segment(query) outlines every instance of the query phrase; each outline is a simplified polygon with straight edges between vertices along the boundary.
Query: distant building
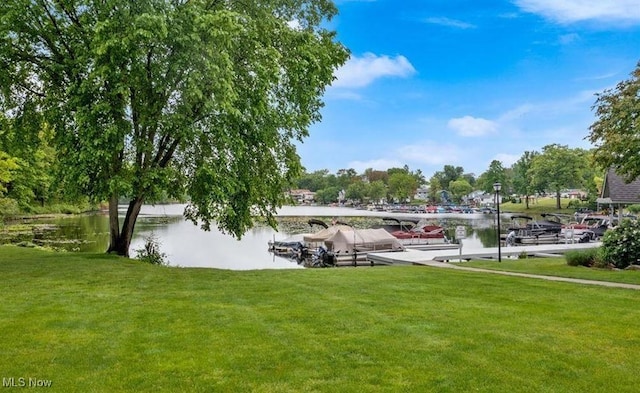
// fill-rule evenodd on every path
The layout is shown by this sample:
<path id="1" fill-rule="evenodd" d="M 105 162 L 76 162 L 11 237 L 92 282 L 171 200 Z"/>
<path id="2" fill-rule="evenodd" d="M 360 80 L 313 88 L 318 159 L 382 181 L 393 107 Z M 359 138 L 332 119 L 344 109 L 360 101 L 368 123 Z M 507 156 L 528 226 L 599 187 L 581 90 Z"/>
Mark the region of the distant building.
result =
<path id="1" fill-rule="evenodd" d="M 295 189 L 290 191 L 286 194 L 290 197 L 297 203 L 303 204 L 306 203 L 312 203 L 315 199 L 316 193 L 306 189 Z"/>
<path id="2" fill-rule="evenodd" d="M 587 197 L 587 193 L 585 191 L 581 190 L 573 189 L 569 189 L 571 190 L 566 190 L 560 193 L 562 198 L 577 199 L 582 200 L 586 198 Z"/>
<path id="3" fill-rule="evenodd" d="M 428 200 L 429 198 L 429 188 L 427 187 L 419 187 L 416 191 L 416 193 L 414 197 L 414 199 L 421 200 Z"/>

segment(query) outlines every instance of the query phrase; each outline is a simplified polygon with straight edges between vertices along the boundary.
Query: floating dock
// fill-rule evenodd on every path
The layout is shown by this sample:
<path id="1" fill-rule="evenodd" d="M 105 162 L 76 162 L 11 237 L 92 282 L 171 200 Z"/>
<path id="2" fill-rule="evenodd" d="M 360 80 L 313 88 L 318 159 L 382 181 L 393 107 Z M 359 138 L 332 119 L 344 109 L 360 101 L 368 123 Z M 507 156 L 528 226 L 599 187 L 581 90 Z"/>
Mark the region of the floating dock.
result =
<path id="1" fill-rule="evenodd" d="M 428 265 L 435 262 L 465 261 L 483 259 L 498 260 L 498 247 L 467 251 L 456 246 L 456 248 L 441 249 L 435 250 L 419 250 L 409 249 L 403 252 L 383 253 L 371 253 L 367 254 L 367 259 L 371 265 Z M 514 258 L 518 258 L 524 255 L 528 257 L 555 257 L 560 256 L 568 251 L 593 248 L 601 246 L 601 242 L 591 242 L 587 243 L 557 244 L 513 246 L 500 248 L 501 259 Z"/>

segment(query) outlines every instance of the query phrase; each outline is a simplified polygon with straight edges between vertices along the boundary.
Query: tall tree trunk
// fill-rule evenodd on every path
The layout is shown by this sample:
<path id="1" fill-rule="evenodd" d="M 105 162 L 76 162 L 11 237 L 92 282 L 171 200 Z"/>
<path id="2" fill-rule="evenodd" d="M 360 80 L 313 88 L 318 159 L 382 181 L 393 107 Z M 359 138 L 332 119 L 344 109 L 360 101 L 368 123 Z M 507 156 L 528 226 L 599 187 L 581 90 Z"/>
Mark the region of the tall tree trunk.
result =
<path id="1" fill-rule="evenodd" d="M 561 208 L 561 196 L 560 191 L 557 191 L 556 194 L 556 207 L 559 211 Z"/>
<path id="2" fill-rule="evenodd" d="M 525 198 L 525 204 L 527 211 L 529 208 L 529 195 L 527 194 Z"/>
<path id="3" fill-rule="evenodd" d="M 127 257 L 129 256 L 129 249 L 136 221 L 140 211 L 144 199 L 141 197 L 137 197 L 130 201 L 124 221 L 122 226 L 122 230 L 118 233 L 117 201 L 110 200 L 110 204 L 109 208 L 110 214 L 110 225 L 116 224 L 116 235 L 115 237 L 113 227 L 110 228 L 111 236 L 111 241 L 108 252 Z M 111 216 L 115 213 L 115 219 Z M 115 208 L 111 207 L 115 204 Z"/>
<path id="4" fill-rule="evenodd" d="M 118 239 L 120 235 L 119 219 L 118 214 L 118 195 L 114 192 L 109 200 L 109 222 L 110 240 L 109 247 L 107 251 L 108 253 L 117 252 L 115 247 L 118 242 Z"/>

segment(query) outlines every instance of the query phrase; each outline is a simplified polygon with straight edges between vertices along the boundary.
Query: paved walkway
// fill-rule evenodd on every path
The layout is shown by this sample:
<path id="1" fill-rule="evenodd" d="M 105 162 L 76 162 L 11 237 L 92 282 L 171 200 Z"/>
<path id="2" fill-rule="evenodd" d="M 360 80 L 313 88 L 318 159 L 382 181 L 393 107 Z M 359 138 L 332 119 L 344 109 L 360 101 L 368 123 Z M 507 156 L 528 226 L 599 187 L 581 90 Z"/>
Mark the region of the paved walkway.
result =
<path id="1" fill-rule="evenodd" d="M 530 278 L 542 279 L 551 281 L 568 282 L 581 284 L 640 290 L 640 285 L 602 281 L 571 278 L 512 272 L 478 268 L 463 266 L 465 262 L 445 262 L 443 261 L 459 260 L 482 259 L 487 258 L 497 260 L 498 247 L 474 252 L 464 253 L 457 249 L 433 250 L 426 251 L 414 250 L 409 250 L 402 252 L 370 253 L 367 258 L 378 263 L 395 265 L 410 264 L 470 271 Z M 558 255 L 570 250 L 590 248 L 600 246 L 596 243 L 580 243 L 576 244 L 543 245 L 537 246 L 502 247 L 502 254 L 504 258 L 517 256 L 523 252 L 532 255 Z"/>
<path id="2" fill-rule="evenodd" d="M 476 272 L 496 274 L 530 278 L 542 279 L 552 281 L 566 282 L 590 285 L 596 285 L 610 287 L 640 290 L 640 285 L 602 281 L 581 279 L 562 277 L 541 275 L 513 272 L 503 271 L 470 267 L 461 266 L 457 263 L 447 263 L 435 261 L 429 261 L 427 262 L 422 262 L 421 265 L 442 268 L 448 268 L 458 270 L 472 271 Z"/>

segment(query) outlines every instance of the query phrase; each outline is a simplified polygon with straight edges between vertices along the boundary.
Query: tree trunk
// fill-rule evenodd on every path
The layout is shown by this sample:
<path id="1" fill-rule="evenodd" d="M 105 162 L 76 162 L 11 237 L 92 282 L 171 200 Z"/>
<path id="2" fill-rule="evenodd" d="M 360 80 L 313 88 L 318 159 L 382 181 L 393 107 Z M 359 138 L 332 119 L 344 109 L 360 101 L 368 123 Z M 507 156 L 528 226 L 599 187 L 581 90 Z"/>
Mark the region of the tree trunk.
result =
<path id="1" fill-rule="evenodd" d="M 117 199 L 112 197 L 109 203 L 110 227 L 110 244 L 108 252 L 127 257 L 129 257 L 129 249 L 136 221 L 143 203 L 143 197 L 137 197 L 130 201 L 122 227 L 121 231 L 119 227 Z"/>
<path id="2" fill-rule="evenodd" d="M 561 208 L 561 196 L 560 191 L 557 191 L 556 194 L 556 207 L 559 211 Z"/>
<path id="3" fill-rule="evenodd" d="M 109 200 L 109 222 L 110 240 L 109 247 L 107 251 L 109 253 L 117 253 L 115 246 L 118 242 L 118 239 L 120 235 L 119 219 L 118 214 L 118 196 L 115 192 Z"/>
<path id="4" fill-rule="evenodd" d="M 527 194 L 525 198 L 525 204 L 527 211 L 529 208 L 529 195 Z"/>

